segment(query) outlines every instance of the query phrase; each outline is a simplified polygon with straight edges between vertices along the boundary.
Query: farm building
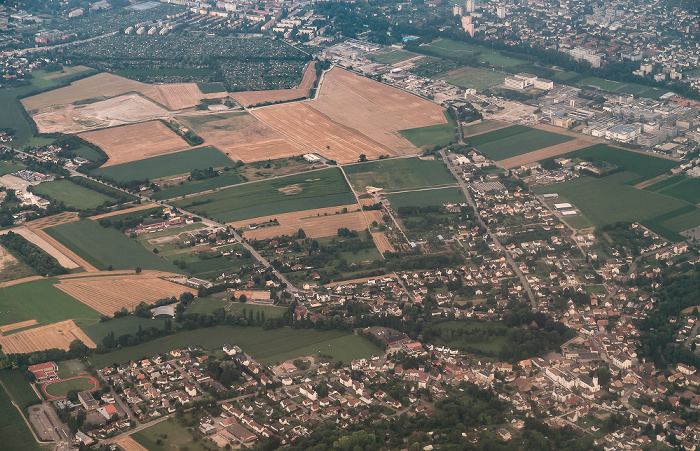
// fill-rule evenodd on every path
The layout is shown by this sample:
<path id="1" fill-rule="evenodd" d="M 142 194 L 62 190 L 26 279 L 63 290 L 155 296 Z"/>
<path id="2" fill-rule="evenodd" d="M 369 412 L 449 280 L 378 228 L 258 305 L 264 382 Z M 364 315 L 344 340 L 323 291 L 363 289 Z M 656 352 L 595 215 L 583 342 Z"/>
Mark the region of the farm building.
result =
<path id="1" fill-rule="evenodd" d="M 556 203 L 555 205 L 554 203 L 554 208 L 558 210 L 566 210 L 571 209 L 574 207 L 569 203 Z"/>
<path id="2" fill-rule="evenodd" d="M 175 314 L 175 308 L 172 306 L 165 305 L 167 306 L 161 306 L 153 309 L 153 318 L 159 319 L 174 318 Z"/>

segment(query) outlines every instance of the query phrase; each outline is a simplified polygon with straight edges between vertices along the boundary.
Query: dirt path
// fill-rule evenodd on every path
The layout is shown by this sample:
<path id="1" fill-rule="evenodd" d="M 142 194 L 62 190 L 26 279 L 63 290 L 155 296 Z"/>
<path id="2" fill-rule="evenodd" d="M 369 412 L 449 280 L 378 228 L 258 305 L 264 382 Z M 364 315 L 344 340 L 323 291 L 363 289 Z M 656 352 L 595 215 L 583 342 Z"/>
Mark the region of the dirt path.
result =
<path id="1" fill-rule="evenodd" d="M 89 219 L 93 220 L 97 220 L 102 218 L 131 213 L 133 212 L 150 209 L 159 206 L 154 203 L 146 203 L 137 206 L 121 210 L 117 210 L 112 212 L 101 214 L 89 217 Z"/>
<path id="2" fill-rule="evenodd" d="M 88 272 L 97 272 L 98 269 L 79 256 L 62 244 L 50 236 L 43 230 L 34 230 L 34 233 L 53 247 L 66 257 L 85 269 Z"/>
<path id="3" fill-rule="evenodd" d="M 641 182 L 635 185 L 634 184 L 634 188 L 641 189 L 643 189 L 657 183 L 672 177 L 672 175 L 668 174 L 663 174 L 658 176 Z"/>

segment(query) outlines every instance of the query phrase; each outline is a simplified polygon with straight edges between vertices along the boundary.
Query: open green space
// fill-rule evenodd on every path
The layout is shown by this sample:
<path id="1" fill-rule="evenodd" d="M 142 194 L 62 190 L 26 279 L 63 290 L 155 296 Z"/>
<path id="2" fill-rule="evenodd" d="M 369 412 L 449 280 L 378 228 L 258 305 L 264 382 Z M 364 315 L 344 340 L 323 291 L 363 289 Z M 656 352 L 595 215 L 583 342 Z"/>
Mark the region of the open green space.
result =
<path id="1" fill-rule="evenodd" d="M 493 66 L 502 67 L 510 67 L 524 64 L 525 60 L 503 55 L 498 51 L 479 45 L 445 39 L 442 39 L 425 47 L 429 50 L 431 55 L 438 56 L 449 59 L 457 59 L 476 55 L 477 61 L 487 63 Z"/>
<path id="2" fill-rule="evenodd" d="M 159 329 L 164 329 L 165 319 L 156 319 L 144 318 L 132 315 L 129 315 L 124 317 L 114 318 L 104 322 L 83 320 L 74 322 L 85 332 L 87 336 L 97 344 L 101 344 L 104 337 L 111 333 L 116 337 L 127 334 L 134 334 L 138 332 L 140 327 L 144 329 L 155 327 Z"/>
<path id="3" fill-rule="evenodd" d="M 695 204 L 700 203 L 700 179 L 681 176 L 675 176 L 646 188 L 647 190 L 656 192 Z"/>
<path id="4" fill-rule="evenodd" d="M 469 143 L 486 156 L 496 161 L 502 160 L 566 142 L 574 139 L 573 137 L 536 129 L 516 125 L 506 128 L 497 130 L 468 138 Z"/>
<path id="5" fill-rule="evenodd" d="M 639 97 L 658 99 L 669 92 L 669 91 L 665 89 L 657 88 L 630 82 L 620 82 L 593 77 L 588 77 L 579 81 L 577 85 L 585 87 L 593 86 L 610 92 L 626 94 L 632 94 Z"/>
<path id="6" fill-rule="evenodd" d="M 90 220 L 82 220 L 52 227 L 44 230 L 51 236 L 99 269 L 103 270 L 110 269 L 133 269 L 137 268 L 179 272 L 177 268 L 169 262 L 147 250 L 136 242 L 114 228 L 105 228 Z"/>
<path id="7" fill-rule="evenodd" d="M 170 199 L 223 187 L 235 185 L 243 182 L 244 180 L 237 172 L 227 172 L 222 175 L 202 180 L 189 181 L 169 187 L 163 189 L 150 195 L 151 198 L 159 200 Z"/>
<path id="8" fill-rule="evenodd" d="M 387 52 L 369 55 L 370 59 L 379 63 L 390 65 L 418 56 L 416 54 L 402 50 L 395 50 Z"/>
<path id="9" fill-rule="evenodd" d="M 203 170 L 211 167 L 215 168 L 227 166 L 232 163 L 230 159 L 213 146 L 205 146 L 150 158 L 97 169 L 91 174 L 123 182 L 137 180 L 153 179 L 180 174 L 188 173 L 195 169 Z"/>
<path id="10" fill-rule="evenodd" d="M 481 91 L 503 83 L 506 77 L 506 75 L 502 73 L 489 70 L 474 68 L 470 68 L 466 73 L 451 75 L 448 73 L 443 79 L 449 83 L 467 89 L 476 89 L 477 91 Z"/>
<path id="11" fill-rule="evenodd" d="M 317 208 L 329 207 L 350 204 L 356 201 L 338 167 L 297 174 L 290 176 L 246 184 L 221 190 L 217 192 L 193 197 L 173 202 L 176 207 L 190 209 L 204 216 L 211 217 L 222 222 L 229 222 L 254 218 L 263 216 Z"/>
<path id="12" fill-rule="evenodd" d="M 429 146 L 429 145 L 440 146 L 445 146 L 457 140 L 457 136 L 456 123 L 452 117 L 445 112 L 444 113 L 448 123 L 403 130 L 400 130 L 399 133 L 416 147 Z"/>
<path id="13" fill-rule="evenodd" d="M 42 183 L 33 187 L 33 192 L 40 196 L 45 196 L 57 201 L 62 202 L 69 206 L 84 210 L 85 209 L 93 209 L 107 202 L 114 202 L 116 199 L 101 193 L 76 184 L 66 179 Z"/>
<path id="14" fill-rule="evenodd" d="M 436 189 L 388 194 L 387 197 L 393 209 L 396 210 L 401 207 L 411 206 L 418 207 L 423 207 L 437 205 L 441 205 L 444 203 L 458 203 L 467 202 L 461 189 L 456 187 L 449 187 Z"/>
<path id="15" fill-rule="evenodd" d="M 76 156 L 85 158 L 91 161 L 95 161 L 99 160 L 102 156 L 95 150 L 90 147 L 86 146 L 81 146 L 71 150 Z"/>
<path id="16" fill-rule="evenodd" d="M 96 319 L 100 316 L 96 311 L 68 295 L 54 286 L 56 279 L 43 279 L 0 288 L 0 325 L 6 325 L 28 320 L 36 319 L 39 324 L 43 325 L 74 318 Z"/>
<path id="17" fill-rule="evenodd" d="M 216 82 L 209 83 L 201 82 L 197 83 L 198 87 L 203 94 L 208 94 L 212 93 L 225 92 L 226 90 L 223 84 L 224 83 Z"/>
<path id="18" fill-rule="evenodd" d="M 0 440 L 3 449 L 13 450 L 40 451 L 43 449 L 34 439 L 31 430 L 16 407 L 12 404 L 10 396 L 4 389 L 0 388 Z"/>
<path id="19" fill-rule="evenodd" d="M 19 370 L 5 370 L 0 372 L 0 381 L 10 394 L 13 400 L 23 409 L 25 409 L 31 405 L 37 404 L 41 401 L 25 378 Z"/>
<path id="20" fill-rule="evenodd" d="M 172 418 L 159 423 L 137 432 L 130 436 L 146 449 L 150 451 L 165 451 L 174 450 L 201 449 L 201 443 L 195 442 L 198 437 L 174 419 Z"/>
<path id="21" fill-rule="evenodd" d="M 452 348 L 461 349 L 487 356 L 497 356 L 503 346 L 507 345 L 506 326 L 502 324 L 493 322 L 465 321 L 456 321 L 452 322 L 441 323 L 438 327 L 441 332 L 440 336 L 432 340 L 437 344 L 446 345 Z"/>
<path id="22" fill-rule="evenodd" d="M 364 192 L 367 186 L 382 188 L 387 192 L 410 189 L 416 189 L 450 184 L 454 184 L 455 180 L 442 160 L 423 160 L 416 158 L 401 158 L 382 160 L 345 166 L 343 168 L 353 186 L 357 192 Z"/>
<path id="23" fill-rule="evenodd" d="M 1 162 L 0 163 L 0 176 L 1 176 L 15 172 L 19 170 L 24 169 L 24 166 L 16 163 L 6 162 L 7 161 L 3 161 Z"/>
<path id="24" fill-rule="evenodd" d="M 89 358 L 91 363 L 98 367 L 123 363 L 133 359 L 138 359 L 168 352 L 172 350 L 198 344 L 209 351 L 219 350 L 224 344 L 236 344 L 262 364 L 267 365 L 292 358 L 319 352 L 345 362 L 355 359 L 382 353 L 380 349 L 364 338 L 339 331 L 319 331 L 311 329 L 297 329 L 287 328 L 268 330 L 255 327 L 238 327 L 223 325 L 178 333 L 135 346 L 121 349 L 105 354 L 96 354 Z"/>
<path id="25" fill-rule="evenodd" d="M 243 313 L 245 311 L 247 315 L 251 310 L 255 316 L 259 312 L 265 314 L 265 318 L 281 318 L 287 309 L 284 307 L 280 307 L 264 305 L 259 305 L 248 302 L 244 303 L 232 301 L 227 297 L 221 298 L 208 297 L 206 298 L 197 298 L 187 308 L 186 313 L 191 313 L 204 314 L 211 313 L 220 308 L 224 308 L 229 312 Z"/>
<path id="26" fill-rule="evenodd" d="M 71 390 L 83 391 L 92 389 L 94 387 L 89 378 L 85 377 L 81 377 L 72 379 L 50 383 L 45 387 L 46 391 L 50 396 L 59 397 L 64 396 Z"/>

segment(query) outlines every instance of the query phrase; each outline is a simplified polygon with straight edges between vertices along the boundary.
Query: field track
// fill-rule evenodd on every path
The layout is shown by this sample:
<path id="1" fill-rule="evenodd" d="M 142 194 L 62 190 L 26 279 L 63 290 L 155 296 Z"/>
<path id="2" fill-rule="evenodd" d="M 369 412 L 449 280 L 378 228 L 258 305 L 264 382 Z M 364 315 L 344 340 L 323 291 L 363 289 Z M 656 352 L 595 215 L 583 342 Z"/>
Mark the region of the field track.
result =
<path id="1" fill-rule="evenodd" d="M 24 226 L 34 230 L 47 228 L 79 220 L 78 214 L 75 212 L 64 212 L 58 214 L 34 220 L 24 223 Z"/>
<path id="2" fill-rule="evenodd" d="M 43 276 L 39 276 L 38 275 L 34 276 L 31 276 L 19 279 L 3 282 L 0 283 L 0 288 L 2 288 L 20 284 L 23 283 L 43 279 Z"/>
<path id="3" fill-rule="evenodd" d="M 0 336 L 0 344 L 3 350 L 6 354 L 19 353 L 26 353 L 56 348 L 68 350 L 71 342 L 76 339 L 80 340 L 87 346 L 94 349 L 96 345 L 72 320 L 68 320 L 52 324 L 18 332 L 8 336 Z"/>
<path id="4" fill-rule="evenodd" d="M 101 214 L 89 217 L 89 219 L 93 220 L 97 220 L 103 218 L 125 214 L 126 214 L 143 210 L 147 210 L 159 206 L 154 203 L 144 203 L 146 204 L 141 204 L 137 206 L 121 210 L 117 210 L 112 212 Z"/>
<path id="5" fill-rule="evenodd" d="M 30 319 L 32 320 L 28 320 L 15 323 L 3 326 L 0 326 L 0 332 L 3 333 L 23 328 L 31 326 L 38 324 L 38 322 L 34 319 Z"/>

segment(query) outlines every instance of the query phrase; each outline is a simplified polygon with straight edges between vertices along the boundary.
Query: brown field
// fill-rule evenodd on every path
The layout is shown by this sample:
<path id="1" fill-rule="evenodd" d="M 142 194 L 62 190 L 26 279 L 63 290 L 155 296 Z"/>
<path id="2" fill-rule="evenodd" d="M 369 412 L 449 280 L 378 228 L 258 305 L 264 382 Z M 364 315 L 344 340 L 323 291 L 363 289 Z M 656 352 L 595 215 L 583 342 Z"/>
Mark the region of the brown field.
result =
<path id="1" fill-rule="evenodd" d="M 76 212 L 63 212 L 55 215 L 45 217 L 26 222 L 24 226 L 34 230 L 48 228 L 59 225 L 72 222 L 79 220 L 78 213 Z"/>
<path id="2" fill-rule="evenodd" d="M 23 328 L 38 324 L 38 322 L 34 319 L 30 319 L 32 320 L 28 320 L 7 325 L 3 326 L 0 326 L 0 333 L 4 333 L 6 332 Z"/>
<path id="3" fill-rule="evenodd" d="M 364 217 L 357 204 L 352 204 L 344 206 L 329 207 L 261 217 L 243 221 L 239 221 L 226 224 L 235 228 L 247 228 L 252 223 L 261 224 L 277 218 L 279 225 L 243 231 L 243 236 L 248 239 L 264 239 L 282 235 L 290 235 L 296 233 L 301 227 L 309 237 L 317 238 L 337 235 L 338 229 L 343 227 L 357 231 L 366 229 L 367 227 Z M 339 213 L 343 208 L 348 208 L 348 213 Z"/>
<path id="4" fill-rule="evenodd" d="M 370 159 L 375 159 L 382 155 L 396 155 L 392 150 L 365 136 L 356 130 L 338 123 L 311 107 L 309 102 L 276 105 L 257 109 L 253 114 L 267 124 L 274 127 L 297 142 L 303 143 L 309 150 L 323 155 L 340 163 L 346 163 L 358 161 L 359 155 L 364 154 Z"/>
<path id="5" fill-rule="evenodd" d="M 3 350 L 6 354 L 17 353 L 26 353 L 56 348 L 68 350 L 71 342 L 76 339 L 80 340 L 87 346 L 91 348 L 96 348 L 95 344 L 72 320 L 68 320 L 19 332 L 8 336 L 0 336 L 0 344 Z"/>
<path id="6" fill-rule="evenodd" d="M 77 101 L 89 99 L 104 99 L 120 95 L 129 92 L 140 92 L 146 90 L 149 85 L 107 73 L 101 73 L 74 82 L 68 86 L 43 93 L 23 99 L 22 103 L 27 111 L 39 110 L 45 108 L 56 105 L 70 104 Z"/>
<path id="7" fill-rule="evenodd" d="M 70 253 L 63 252 L 62 249 L 52 243 L 53 240 L 47 240 L 44 235 L 48 236 L 40 229 L 32 229 L 25 226 L 21 226 L 10 230 L 20 235 L 30 242 L 41 248 L 45 252 L 55 258 L 62 267 L 69 269 L 74 269 L 82 266 L 78 261 L 73 258 L 73 253 L 69 251 Z"/>
<path id="8" fill-rule="evenodd" d="M 316 75 L 314 67 L 315 63 L 312 61 L 307 67 L 301 82 L 297 88 L 291 89 L 272 90 L 262 91 L 244 91 L 230 94 L 232 97 L 243 106 L 248 107 L 268 102 L 271 103 L 288 101 L 308 96 L 310 90 L 313 86 Z"/>
<path id="9" fill-rule="evenodd" d="M 142 93 L 157 103 L 164 106 L 170 110 L 178 110 L 193 107 L 199 104 L 202 99 L 207 98 L 207 99 L 224 97 L 229 94 L 225 91 L 216 93 L 204 94 L 200 91 L 196 83 L 179 83 L 175 84 L 162 84 L 152 85 L 147 89 L 143 90 Z"/>
<path id="10" fill-rule="evenodd" d="M 389 241 L 385 233 L 383 232 L 375 232 L 371 234 L 374 240 L 376 246 L 379 251 L 383 255 L 385 251 L 395 252 L 395 248 L 393 246 Z"/>
<path id="11" fill-rule="evenodd" d="M 577 139 L 524 154 L 498 161 L 497 164 L 502 167 L 509 168 L 519 167 L 526 164 L 561 155 L 593 145 L 594 141 L 589 138 L 581 138 L 579 134 L 579 139 Z"/>
<path id="12" fill-rule="evenodd" d="M 31 276 L 19 279 L 9 280 L 11 281 L 0 282 L 0 287 L 6 287 L 28 282 L 36 280 L 39 280 L 45 278 L 42 276 L 37 275 L 35 276 Z"/>
<path id="13" fill-rule="evenodd" d="M 117 215 L 125 214 L 138 211 L 150 209 L 158 206 L 157 204 L 151 203 L 145 203 L 129 208 L 120 210 L 116 210 L 108 213 L 99 214 L 99 215 L 92 216 L 88 219 L 97 220 L 102 218 L 109 217 Z"/>
<path id="14" fill-rule="evenodd" d="M 109 159 L 102 167 L 106 167 L 143 159 L 159 155 L 181 151 L 191 147 L 184 140 L 160 121 L 151 121 L 83 133 L 80 137 L 98 146 L 108 155 Z"/>
<path id="15" fill-rule="evenodd" d="M 480 122 L 471 124 L 463 127 L 464 138 L 485 133 L 508 127 L 512 125 L 511 123 L 501 121 L 493 120 L 485 120 Z"/>
<path id="16" fill-rule="evenodd" d="M 369 210 L 364 212 L 367 219 L 370 224 L 375 221 L 379 224 L 383 223 L 383 217 L 385 213 L 383 210 Z"/>
<path id="17" fill-rule="evenodd" d="M 138 275 L 131 274 L 116 276 L 62 279 L 56 286 L 58 288 L 92 308 L 103 314 L 111 316 L 116 311 L 125 308 L 130 311 L 141 302 L 151 304 L 160 299 L 173 296 L 177 297 L 184 292 L 197 293 L 193 289 L 161 279 L 154 275 L 147 273 Z"/>
<path id="18" fill-rule="evenodd" d="M 94 272 L 98 271 L 97 268 L 92 265 L 59 242 L 40 229 L 32 230 L 42 241 L 47 243 L 47 248 L 43 249 L 48 252 L 50 248 L 54 248 L 59 253 L 76 264 L 82 267 L 88 272 Z"/>
<path id="19" fill-rule="evenodd" d="M 123 451 L 149 451 L 137 442 L 131 437 L 128 436 L 115 441 L 115 444 L 119 446 Z"/>

